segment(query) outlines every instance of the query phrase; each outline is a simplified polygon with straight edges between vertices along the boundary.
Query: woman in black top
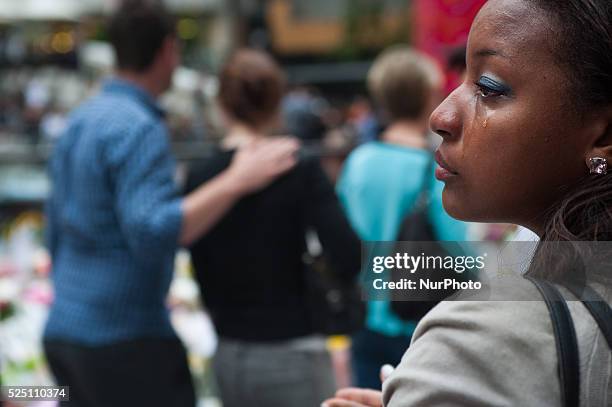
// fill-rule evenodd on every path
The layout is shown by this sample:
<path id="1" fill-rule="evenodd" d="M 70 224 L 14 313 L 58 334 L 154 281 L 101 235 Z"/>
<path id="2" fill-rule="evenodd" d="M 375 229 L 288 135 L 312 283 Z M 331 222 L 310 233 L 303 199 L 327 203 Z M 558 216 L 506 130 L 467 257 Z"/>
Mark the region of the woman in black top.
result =
<path id="1" fill-rule="evenodd" d="M 304 261 L 306 231 L 312 229 L 316 232 L 334 270 L 346 281 L 356 278 L 360 267 L 360 249 L 358 240 L 339 206 L 333 187 L 316 158 L 303 155 L 293 169 L 263 190 L 241 199 L 210 232 L 191 247 L 192 258 L 205 303 L 211 315 L 220 339 L 215 361 L 215 370 L 225 406 L 314 406 L 334 392 L 334 383 L 329 356 L 325 349 L 324 338 L 316 335 L 307 299 Z M 276 124 L 283 91 L 283 76 L 279 68 L 266 54 L 251 50 L 241 50 L 231 57 L 221 72 L 219 101 L 229 130 L 222 146 L 203 162 L 193 167 L 188 178 L 187 189 L 192 189 L 214 177 L 228 167 L 237 148 L 244 144 L 260 142 Z"/>

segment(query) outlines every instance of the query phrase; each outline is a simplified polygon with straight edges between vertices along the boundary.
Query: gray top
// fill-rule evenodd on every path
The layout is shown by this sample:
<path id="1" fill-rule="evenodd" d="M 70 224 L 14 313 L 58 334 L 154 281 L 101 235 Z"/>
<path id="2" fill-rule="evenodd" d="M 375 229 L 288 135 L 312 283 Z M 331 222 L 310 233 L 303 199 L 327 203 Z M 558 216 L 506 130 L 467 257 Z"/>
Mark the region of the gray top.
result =
<path id="1" fill-rule="evenodd" d="M 396 370 L 383 384 L 384 405 L 392 407 L 425 406 L 562 406 L 558 371 L 558 359 L 550 315 L 537 289 L 531 282 L 518 277 L 515 283 L 503 286 L 504 294 L 492 292 L 493 298 L 516 298 L 518 301 L 446 301 L 434 308 L 417 326 L 411 345 Z M 580 406 L 612 406 L 612 353 L 596 323 L 580 301 L 569 301 L 568 305 L 575 324 L 579 349 L 581 384 Z M 610 304 L 612 299 L 612 287 L 609 280 L 589 284 Z M 574 298 L 567 291 L 562 292 L 567 299 Z"/>

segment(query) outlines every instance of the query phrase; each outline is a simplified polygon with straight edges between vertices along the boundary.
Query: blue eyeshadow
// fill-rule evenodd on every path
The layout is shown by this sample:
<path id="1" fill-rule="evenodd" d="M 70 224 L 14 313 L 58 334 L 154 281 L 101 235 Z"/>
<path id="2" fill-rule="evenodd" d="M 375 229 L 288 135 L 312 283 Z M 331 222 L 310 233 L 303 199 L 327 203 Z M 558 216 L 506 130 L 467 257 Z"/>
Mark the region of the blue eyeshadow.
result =
<path id="1" fill-rule="evenodd" d="M 511 88 L 506 85 L 486 76 L 482 75 L 478 81 L 478 84 L 499 93 L 507 94 L 511 93 Z"/>

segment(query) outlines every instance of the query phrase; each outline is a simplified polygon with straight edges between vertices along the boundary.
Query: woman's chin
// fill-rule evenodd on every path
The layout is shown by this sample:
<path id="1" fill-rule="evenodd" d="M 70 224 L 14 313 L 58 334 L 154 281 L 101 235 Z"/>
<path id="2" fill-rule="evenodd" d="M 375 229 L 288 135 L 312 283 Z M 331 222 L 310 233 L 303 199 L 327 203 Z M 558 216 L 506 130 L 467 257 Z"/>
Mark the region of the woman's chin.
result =
<path id="1" fill-rule="evenodd" d="M 482 205 L 473 205 L 472 199 L 471 201 L 466 194 L 460 194 L 456 191 L 445 188 L 443 194 L 443 206 L 448 215 L 455 219 L 468 222 L 486 222 L 491 221 L 490 216 L 486 208 L 482 207 Z"/>

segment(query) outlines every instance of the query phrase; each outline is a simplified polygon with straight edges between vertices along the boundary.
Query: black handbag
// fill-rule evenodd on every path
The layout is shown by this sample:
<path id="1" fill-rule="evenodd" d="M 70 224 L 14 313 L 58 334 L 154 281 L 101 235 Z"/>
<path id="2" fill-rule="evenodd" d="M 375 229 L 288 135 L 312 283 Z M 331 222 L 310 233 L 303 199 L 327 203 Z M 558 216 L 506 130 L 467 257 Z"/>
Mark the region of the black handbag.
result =
<path id="1" fill-rule="evenodd" d="M 420 193 L 414 207 L 402 221 L 397 237 L 397 243 L 393 253 L 409 253 L 418 255 L 424 253 L 428 256 L 439 256 L 443 258 L 451 255 L 449 248 L 453 246 L 451 242 L 447 242 L 443 245 L 438 240 L 428 215 L 429 206 L 433 182 L 431 174 L 436 164 L 432 154 L 425 170 Z M 404 321 L 418 321 L 438 303 L 457 291 L 451 288 L 442 290 L 419 290 L 419 280 L 427 279 L 433 282 L 441 282 L 446 278 L 453 278 L 458 281 L 463 281 L 467 276 L 454 273 L 451 275 L 449 271 L 444 269 L 431 268 L 412 274 L 394 269 L 391 273 L 391 280 L 397 282 L 408 279 L 415 281 L 417 288 L 409 291 L 393 290 L 391 297 L 391 310 Z M 451 253 L 458 256 L 462 250 L 458 247 Z"/>
<path id="2" fill-rule="evenodd" d="M 303 256 L 306 292 L 311 319 L 311 325 L 317 333 L 328 335 L 350 335 L 363 327 L 366 311 L 360 288 L 357 281 L 346 282 L 336 277 L 330 264 L 321 249 L 318 237 L 314 231 L 309 230 L 306 234 L 307 250 Z"/>

